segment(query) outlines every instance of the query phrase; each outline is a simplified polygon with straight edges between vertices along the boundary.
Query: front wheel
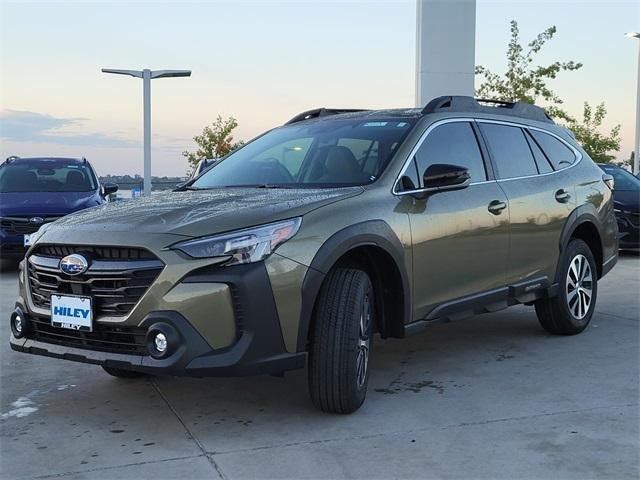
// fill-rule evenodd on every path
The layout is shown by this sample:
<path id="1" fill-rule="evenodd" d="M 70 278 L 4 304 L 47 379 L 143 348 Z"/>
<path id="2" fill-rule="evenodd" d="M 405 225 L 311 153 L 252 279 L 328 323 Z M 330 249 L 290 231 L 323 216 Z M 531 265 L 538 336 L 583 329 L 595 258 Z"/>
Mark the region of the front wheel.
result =
<path id="1" fill-rule="evenodd" d="M 350 268 L 335 268 L 329 273 L 318 298 L 313 320 L 314 324 L 310 351 L 308 376 L 310 393 L 313 403 L 322 411 L 336 413 L 352 413 L 360 407 L 365 400 L 369 376 L 369 361 L 373 328 L 374 308 L 374 297 L 372 284 L 366 272 Z"/>
<path id="2" fill-rule="evenodd" d="M 535 307 L 538 318 L 543 328 L 550 333 L 560 335 L 573 335 L 581 332 L 587 327 L 594 313 L 597 296 L 597 270 L 594 257 L 589 247 L 584 241 L 577 239 L 572 239 L 566 249 L 561 258 L 559 266 L 560 270 L 558 282 L 560 291 L 555 298 L 536 300 Z"/>

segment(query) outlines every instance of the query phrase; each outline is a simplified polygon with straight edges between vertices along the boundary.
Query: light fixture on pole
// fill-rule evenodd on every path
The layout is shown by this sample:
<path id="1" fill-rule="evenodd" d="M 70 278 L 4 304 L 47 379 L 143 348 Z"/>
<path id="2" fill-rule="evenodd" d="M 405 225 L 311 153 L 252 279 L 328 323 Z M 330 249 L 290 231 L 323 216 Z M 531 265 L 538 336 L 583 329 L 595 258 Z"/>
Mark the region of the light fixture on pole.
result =
<path id="1" fill-rule="evenodd" d="M 180 77 L 187 77 L 191 76 L 191 70 L 158 70 L 154 71 L 147 69 L 139 71 L 135 70 L 115 69 L 102 68 L 102 72 L 116 74 L 127 75 L 143 79 L 143 98 L 144 150 L 144 174 L 143 193 L 145 196 L 151 194 L 151 80 L 157 78 Z"/>
<path id="2" fill-rule="evenodd" d="M 632 167 L 634 175 L 637 175 L 639 171 L 640 158 L 640 45 L 639 43 L 638 54 L 638 71 L 636 87 L 636 124 L 634 148 L 634 163 Z M 629 32 L 624 35 L 630 38 L 640 39 L 640 32 Z"/>

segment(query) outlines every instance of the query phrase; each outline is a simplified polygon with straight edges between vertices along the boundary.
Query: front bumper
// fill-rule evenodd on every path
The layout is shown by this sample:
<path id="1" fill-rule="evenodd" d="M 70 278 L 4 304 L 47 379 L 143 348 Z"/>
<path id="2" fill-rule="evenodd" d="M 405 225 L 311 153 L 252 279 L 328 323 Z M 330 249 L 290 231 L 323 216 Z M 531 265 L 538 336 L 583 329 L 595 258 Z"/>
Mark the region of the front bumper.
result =
<path id="1" fill-rule="evenodd" d="M 640 249 L 640 217 L 638 214 L 628 213 L 616 213 L 616 217 L 619 233 L 619 248 L 623 250 L 636 250 Z"/>
<path id="2" fill-rule="evenodd" d="M 155 358 L 147 352 L 131 354 L 91 347 L 93 340 L 77 341 L 72 345 L 65 339 L 58 341 L 55 336 L 44 337 L 32 334 L 24 338 L 11 337 L 11 348 L 17 351 L 63 359 L 155 374 L 186 376 L 234 376 L 260 374 L 278 374 L 285 371 L 305 367 L 306 353 L 287 352 L 268 272 L 264 262 L 223 268 L 215 265 L 204 266 L 190 272 L 161 295 L 152 294 L 153 285 L 139 303 L 149 308 L 141 321 L 130 322 L 131 316 L 119 323 L 97 319 L 96 324 L 110 328 L 118 325 L 127 326 L 143 332 L 159 324 L 169 325 L 177 334 L 171 352 L 166 358 Z M 48 316 L 32 310 L 29 303 L 20 298 L 17 305 L 27 319 L 37 320 L 41 324 L 50 320 Z M 28 282 L 21 282 L 21 291 L 25 297 L 28 293 Z"/>
<path id="3" fill-rule="evenodd" d="M 28 248 L 24 246 L 24 236 L 7 235 L 2 232 L 0 235 L 0 258 L 23 258 Z"/>

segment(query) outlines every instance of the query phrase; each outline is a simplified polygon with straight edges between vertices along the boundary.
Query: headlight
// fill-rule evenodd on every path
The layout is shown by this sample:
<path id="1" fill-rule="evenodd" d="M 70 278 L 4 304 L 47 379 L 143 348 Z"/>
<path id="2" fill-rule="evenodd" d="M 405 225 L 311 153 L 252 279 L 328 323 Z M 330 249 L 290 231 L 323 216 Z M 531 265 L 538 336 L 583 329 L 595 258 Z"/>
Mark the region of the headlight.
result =
<path id="1" fill-rule="evenodd" d="M 230 257 L 229 261 L 224 265 L 248 264 L 264 260 L 282 244 L 294 236 L 297 232 L 301 223 L 301 217 L 219 235 L 199 238 L 186 241 L 173 245 L 171 249 L 178 250 L 193 258 Z"/>

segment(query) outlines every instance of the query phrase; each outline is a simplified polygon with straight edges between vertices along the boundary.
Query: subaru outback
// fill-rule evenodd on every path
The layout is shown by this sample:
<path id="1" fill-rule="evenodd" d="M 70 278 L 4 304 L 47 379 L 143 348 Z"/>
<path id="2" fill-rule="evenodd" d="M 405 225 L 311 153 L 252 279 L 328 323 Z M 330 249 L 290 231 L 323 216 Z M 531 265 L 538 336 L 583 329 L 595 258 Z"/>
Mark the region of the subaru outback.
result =
<path id="1" fill-rule="evenodd" d="M 598 168 L 567 130 L 556 125 L 541 108 L 528 104 L 485 101 L 455 96 L 434 98 L 425 108 L 370 111 L 318 109 L 306 112 L 256 138 L 174 192 L 96 207 L 43 226 L 36 234 L 19 272 L 19 295 L 11 320 L 11 347 L 17 351 L 94 364 L 119 377 L 158 374 L 195 376 L 275 374 L 307 366 L 310 398 L 322 411 L 348 413 L 360 408 L 366 396 L 373 336 L 402 338 L 436 323 L 522 304 L 533 306 L 543 328 L 551 334 L 572 335 L 584 331 L 594 314 L 599 281 L 617 262 L 617 229 L 612 200 L 613 179 Z"/>

